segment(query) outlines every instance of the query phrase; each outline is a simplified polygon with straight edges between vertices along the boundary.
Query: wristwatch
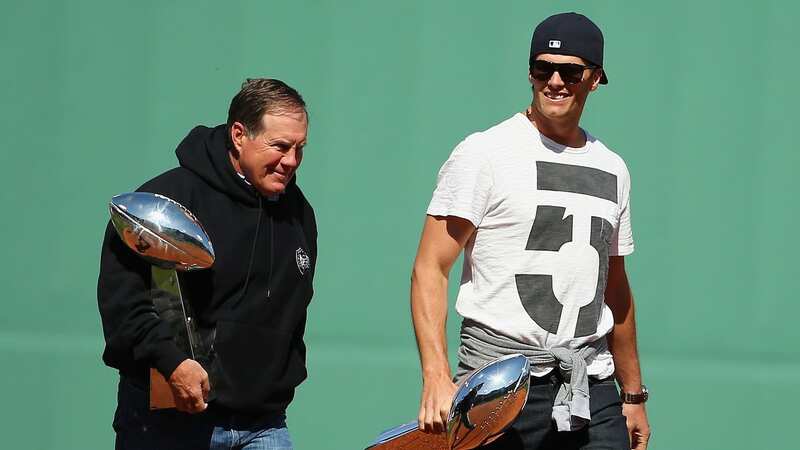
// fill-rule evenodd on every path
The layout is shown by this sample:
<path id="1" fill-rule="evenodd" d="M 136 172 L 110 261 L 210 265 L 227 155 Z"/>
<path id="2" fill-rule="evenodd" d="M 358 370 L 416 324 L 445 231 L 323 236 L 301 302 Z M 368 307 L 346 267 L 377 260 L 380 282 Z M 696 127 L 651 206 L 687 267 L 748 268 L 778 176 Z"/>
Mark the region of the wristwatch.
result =
<path id="1" fill-rule="evenodd" d="M 628 404 L 640 404 L 644 403 L 648 400 L 649 396 L 649 392 L 646 386 L 642 384 L 641 389 L 641 393 L 632 393 L 621 391 L 620 394 L 622 402 Z"/>

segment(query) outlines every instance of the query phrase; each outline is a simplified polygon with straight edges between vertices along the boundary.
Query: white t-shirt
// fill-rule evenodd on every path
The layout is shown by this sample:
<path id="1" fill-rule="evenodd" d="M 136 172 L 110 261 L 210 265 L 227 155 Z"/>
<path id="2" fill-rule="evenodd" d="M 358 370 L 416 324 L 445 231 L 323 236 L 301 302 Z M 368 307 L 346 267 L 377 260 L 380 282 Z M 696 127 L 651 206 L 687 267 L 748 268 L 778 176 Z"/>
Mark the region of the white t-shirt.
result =
<path id="1" fill-rule="evenodd" d="M 469 220 L 477 229 L 465 246 L 463 272 L 456 307 L 458 314 L 517 342 L 543 349 L 554 347 L 579 348 L 606 335 L 613 327 L 612 313 L 604 301 L 609 256 L 631 254 L 634 248 L 629 207 L 630 177 L 624 161 L 598 140 L 586 132 L 587 142 L 583 148 L 565 147 L 543 136 L 524 115 L 519 113 L 489 129 L 469 136 L 457 146 L 439 172 L 437 185 L 426 214 L 437 216 L 457 216 Z M 614 370 L 613 360 L 607 349 L 589 362 L 588 373 L 600 377 L 610 376 Z M 534 368 L 536 376 L 549 372 L 552 368 Z"/>

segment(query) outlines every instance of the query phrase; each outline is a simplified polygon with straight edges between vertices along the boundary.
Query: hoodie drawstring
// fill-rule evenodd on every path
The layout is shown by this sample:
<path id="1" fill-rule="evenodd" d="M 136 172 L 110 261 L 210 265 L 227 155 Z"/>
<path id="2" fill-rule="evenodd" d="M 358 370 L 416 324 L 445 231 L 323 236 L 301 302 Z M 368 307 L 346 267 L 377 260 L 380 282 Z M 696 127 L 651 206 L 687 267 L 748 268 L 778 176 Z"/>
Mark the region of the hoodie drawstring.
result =
<path id="1" fill-rule="evenodd" d="M 253 239 L 245 281 L 243 289 L 237 305 L 241 303 L 244 298 L 246 294 L 252 269 L 253 262 L 260 229 L 261 218 L 263 214 L 262 204 L 262 200 L 259 195 L 259 209 L 258 216 L 255 233 Z"/>
<path id="2" fill-rule="evenodd" d="M 267 290 L 267 298 L 270 298 L 271 294 L 271 281 L 273 269 L 274 244 L 274 226 L 272 214 L 270 214 L 270 251 L 269 264 Z"/>

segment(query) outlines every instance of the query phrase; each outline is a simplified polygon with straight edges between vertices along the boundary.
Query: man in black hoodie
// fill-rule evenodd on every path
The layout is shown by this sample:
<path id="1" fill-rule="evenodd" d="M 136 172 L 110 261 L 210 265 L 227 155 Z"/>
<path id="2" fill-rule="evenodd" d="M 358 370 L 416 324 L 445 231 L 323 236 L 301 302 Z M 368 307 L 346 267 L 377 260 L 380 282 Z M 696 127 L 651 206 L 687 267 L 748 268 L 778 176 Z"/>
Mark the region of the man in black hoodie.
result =
<path id="1" fill-rule="evenodd" d="M 211 367 L 203 367 L 175 344 L 170 328 L 157 314 L 151 296 L 151 266 L 125 246 L 109 223 L 104 238 L 98 287 L 98 301 L 106 343 L 103 361 L 120 372 L 118 404 L 114 419 L 117 449 L 291 449 L 284 413 L 297 387 L 306 377 L 304 335 L 307 307 L 310 301 L 317 254 L 314 212 L 293 178 L 301 162 L 307 134 L 308 116 L 301 94 L 277 79 L 248 79 L 231 102 L 227 123 L 213 128 L 195 127 L 175 150 L 180 165 L 143 184 L 138 191 L 162 194 L 186 206 L 203 225 L 214 247 L 216 258 L 212 269 L 178 275 L 184 298 L 191 304 L 199 328 L 210 338 Z M 150 411 L 148 405 L 148 373 L 153 367 L 167 379 L 178 408 Z"/>

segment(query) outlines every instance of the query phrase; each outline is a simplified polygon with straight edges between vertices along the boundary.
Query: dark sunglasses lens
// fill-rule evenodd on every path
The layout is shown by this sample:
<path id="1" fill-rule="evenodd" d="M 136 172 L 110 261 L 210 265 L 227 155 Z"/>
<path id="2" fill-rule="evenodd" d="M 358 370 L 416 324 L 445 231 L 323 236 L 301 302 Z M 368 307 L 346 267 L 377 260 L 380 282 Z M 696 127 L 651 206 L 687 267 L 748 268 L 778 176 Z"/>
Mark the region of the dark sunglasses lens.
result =
<path id="1" fill-rule="evenodd" d="M 575 64 L 560 64 L 557 70 L 563 81 L 567 83 L 574 84 L 581 82 L 584 69 L 584 66 L 579 65 Z"/>
<path id="2" fill-rule="evenodd" d="M 540 81 L 548 81 L 552 76 L 555 70 L 554 64 L 546 61 L 538 60 L 534 61 L 531 72 L 532 77 Z"/>

